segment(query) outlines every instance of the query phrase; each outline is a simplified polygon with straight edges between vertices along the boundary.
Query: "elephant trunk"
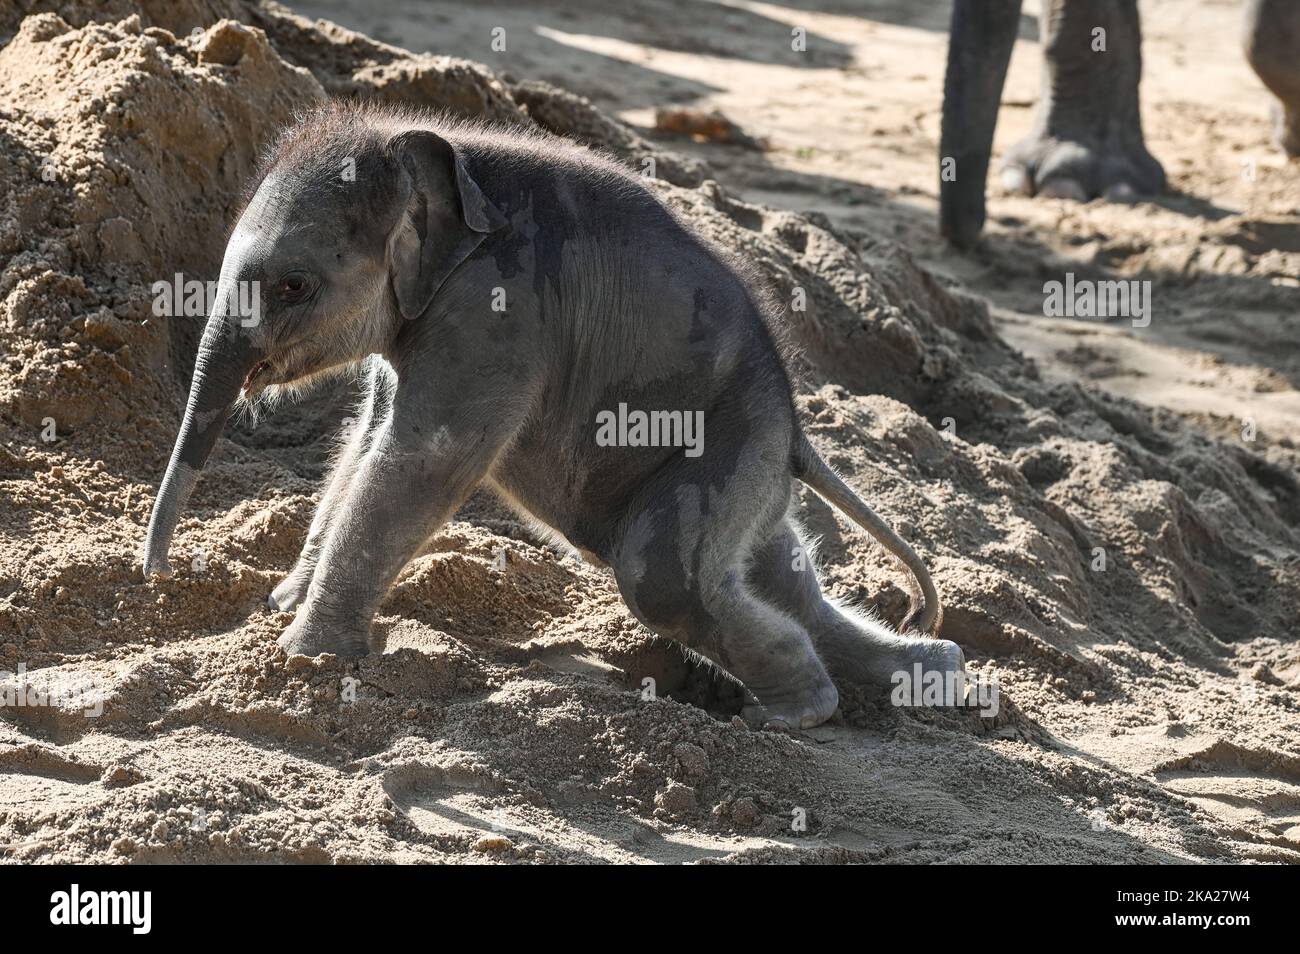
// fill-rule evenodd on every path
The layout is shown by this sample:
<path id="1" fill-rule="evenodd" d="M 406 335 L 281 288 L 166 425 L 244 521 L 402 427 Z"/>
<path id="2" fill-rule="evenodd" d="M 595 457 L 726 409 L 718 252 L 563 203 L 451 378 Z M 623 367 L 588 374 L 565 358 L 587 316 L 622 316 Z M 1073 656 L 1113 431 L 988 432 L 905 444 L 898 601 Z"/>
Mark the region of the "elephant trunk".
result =
<path id="1" fill-rule="evenodd" d="M 202 469 L 218 439 L 246 377 L 262 356 L 237 321 L 218 308 L 208 320 L 197 355 L 186 411 L 161 485 L 153 507 L 144 547 L 143 566 L 145 580 L 154 574 L 166 578 L 171 575 L 168 550 L 175 527 Z"/>
<path id="2" fill-rule="evenodd" d="M 985 189 L 999 107 L 1009 61 L 1019 27 L 1021 0 L 954 0 L 945 81 L 940 150 L 940 224 L 942 234 L 959 248 L 970 248 L 978 238 L 986 218 Z"/>

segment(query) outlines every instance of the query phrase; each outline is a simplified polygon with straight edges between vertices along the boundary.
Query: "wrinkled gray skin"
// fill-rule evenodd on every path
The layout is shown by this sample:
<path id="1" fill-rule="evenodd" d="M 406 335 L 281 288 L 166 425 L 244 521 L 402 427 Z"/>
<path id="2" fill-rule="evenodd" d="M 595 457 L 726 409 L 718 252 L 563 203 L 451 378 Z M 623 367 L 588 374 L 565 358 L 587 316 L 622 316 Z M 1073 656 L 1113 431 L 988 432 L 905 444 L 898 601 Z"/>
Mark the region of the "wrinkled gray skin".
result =
<path id="1" fill-rule="evenodd" d="M 1165 171 L 1144 146 L 1138 94 L 1141 72 L 1141 35 L 1136 0 L 1044 0 L 1040 26 L 1044 56 L 1043 81 L 1033 131 L 1010 150 L 1001 163 L 1003 186 L 1019 193 L 1084 201 L 1100 196 L 1121 200 L 1159 193 L 1165 185 Z M 955 160 L 956 180 L 940 181 L 940 224 L 942 233 L 959 248 L 973 246 L 985 222 L 985 186 L 1001 94 L 1020 18 L 1021 0 L 954 0 L 951 24 L 940 155 Z M 1291 156 L 1300 156 L 1300 3 L 1295 0 L 1248 0 L 1244 5 L 1243 40 L 1248 61 L 1272 95 L 1278 144 Z M 1104 28 L 1107 52 L 1093 52 L 1093 30 Z"/>
<path id="2" fill-rule="evenodd" d="M 401 569 L 481 483 L 612 570 L 629 608 L 645 625 L 708 658 L 746 685 L 751 723 L 809 728 L 831 717 L 839 698 L 828 671 L 855 682 L 882 683 L 898 670 L 961 671 L 963 658 L 955 643 L 919 635 L 938 623 L 939 601 L 924 565 L 817 457 L 796 424 L 789 382 L 756 300 L 743 280 L 632 176 L 586 150 L 557 139 L 335 105 L 288 134 L 233 233 L 222 265 L 222 281 L 262 282 L 262 322 L 246 330 L 221 309 L 209 317 L 186 414 L 151 520 L 144 558 L 145 574 L 167 574 L 167 548 L 179 513 L 234 401 L 364 360 L 367 398 L 333 469 L 297 565 L 270 597 L 273 608 L 298 611 L 279 642 L 288 653 L 356 656 L 368 652 L 372 617 Z M 793 476 L 798 476 L 875 535 L 910 568 L 920 585 L 908 636 L 846 614 L 824 600 L 812 569 L 800 570 L 799 537 L 788 517 Z M 705 411 L 704 454 L 689 459 L 680 448 L 600 447 L 595 416 L 621 402 L 634 409 Z M 495 288 L 505 289 L 507 312 L 490 308 Z M 356 161 L 355 182 L 338 175 L 348 157 Z"/>

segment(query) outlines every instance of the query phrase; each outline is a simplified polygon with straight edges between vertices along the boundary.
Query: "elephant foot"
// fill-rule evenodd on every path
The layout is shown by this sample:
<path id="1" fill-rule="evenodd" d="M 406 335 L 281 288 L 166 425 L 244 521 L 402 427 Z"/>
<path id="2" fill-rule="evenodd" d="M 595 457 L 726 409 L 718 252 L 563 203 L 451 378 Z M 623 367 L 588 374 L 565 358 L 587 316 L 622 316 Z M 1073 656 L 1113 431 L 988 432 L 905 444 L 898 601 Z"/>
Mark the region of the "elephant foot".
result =
<path id="1" fill-rule="evenodd" d="M 312 575 L 310 569 L 304 571 L 301 566 L 297 567 L 278 584 L 268 598 L 268 605 L 273 611 L 290 612 L 297 608 L 305 599 Z"/>
<path id="2" fill-rule="evenodd" d="M 1158 194 L 1165 186 L 1165 174 L 1161 165 L 1147 150 L 1138 132 L 1131 136 L 1104 138 L 1100 137 L 1092 141 L 1075 141 L 1043 136 L 1032 136 L 1015 145 L 1002 162 L 1001 181 L 1007 191 L 1023 195 L 1068 199 L 1083 202 L 1100 197 L 1113 201 L 1130 201 L 1138 197 Z"/>
<path id="3" fill-rule="evenodd" d="M 887 678 L 891 686 L 890 700 L 893 705 L 903 707 L 961 707 L 969 704 L 971 687 L 966 671 L 964 654 L 958 645 L 948 640 L 904 637 L 911 645 L 901 645 L 893 652 L 876 659 L 876 682 Z"/>
<path id="4" fill-rule="evenodd" d="M 906 658 L 911 664 L 911 676 L 915 676 L 919 664 L 923 683 L 929 679 L 939 678 L 946 689 L 951 684 L 952 693 L 940 693 L 939 706 L 962 706 L 967 700 L 966 671 L 964 653 L 956 643 L 948 640 L 930 638 L 922 640 Z M 897 689 L 900 670 L 894 673 L 892 680 Z M 922 691 L 923 704 L 927 701 Z"/>
<path id="5" fill-rule="evenodd" d="M 369 632 L 354 631 L 352 627 L 338 627 L 312 618 L 311 614 L 305 611 L 298 615 L 279 638 L 277 642 L 287 655 L 300 655 L 313 657 L 328 653 L 344 659 L 357 659 L 370 653 Z"/>
<path id="6" fill-rule="evenodd" d="M 934 638 L 902 636 L 892 650 L 881 654 L 872 660 L 874 682 L 896 685 L 903 679 L 915 679 L 918 674 L 923 681 L 938 678 L 951 683 L 961 691 L 961 698 L 944 699 L 944 705 L 960 705 L 964 699 L 965 660 L 963 650 L 953 641 Z"/>
<path id="7" fill-rule="evenodd" d="M 831 673 L 835 678 L 866 687 L 889 687 L 890 694 L 896 694 L 900 686 L 908 687 L 903 698 L 914 699 L 910 686 L 929 684 L 953 688 L 943 694 L 941 704 L 960 705 L 965 701 L 967 683 L 964 654 L 960 646 L 949 640 L 910 634 L 900 634 L 871 619 L 853 619 L 837 614 L 827 616 L 827 621 L 819 635 L 818 647 Z"/>
<path id="8" fill-rule="evenodd" d="M 1274 135 L 1276 144 L 1292 159 L 1300 158 L 1300 95 L 1294 103 L 1284 103 L 1279 100 L 1273 103 Z"/>
<path id="9" fill-rule="evenodd" d="M 1012 191 L 1028 195 L 1085 201 L 1100 197 L 1123 201 L 1160 192 L 1165 186 L 1165 171 L 1144 145 L 1139 91 L 1141 74 L 1141 31 L 1137 0 L 1093 0 L 1084 4 L 1067 0 L 1043 2 L 1040 28 L 1046 68 L 1032 133 L 1011 148 L 1002 163 L 1002 182 Z"/>
<path id="10" fill-rule="evenodd" d="M 825 682 L 804 691 L 790 692 L 764 692 L 759 696 L 747 691 L 748 704 L 743 707 L 741 714 L 743 720 L 752 727 L 780 731 L 790 731 L 812 728 L 825 722 L 834 714 L 839 702 L 838 691 L 828 678 Z"/>

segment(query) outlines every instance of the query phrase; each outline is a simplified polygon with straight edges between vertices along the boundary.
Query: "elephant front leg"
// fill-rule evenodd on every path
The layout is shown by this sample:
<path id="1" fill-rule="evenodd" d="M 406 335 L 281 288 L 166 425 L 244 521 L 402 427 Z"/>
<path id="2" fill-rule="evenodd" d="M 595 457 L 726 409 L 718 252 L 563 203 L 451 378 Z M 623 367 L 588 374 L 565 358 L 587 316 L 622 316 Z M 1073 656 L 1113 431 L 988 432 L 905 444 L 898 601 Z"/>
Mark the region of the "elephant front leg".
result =
<path id="1" fill-rule="evenodd" d="M 355 423 L 334 466 L 311 523 L 304 546 L 292 570 L 273 590 L 267 602 L 271 609 L 284 612 L 296 609 L 304 600 L 326 541 L 329 529 L 342 506 L 364 451 L 368 422 L 364 420 Z"/>
<path id="2" fill-rule="evenodd" d="M 268 604 L 273 611 L 294 611 L 305 598 L 333 522 L 344 505 L 348 490 L 356 475 L 360 461 L 369 447 L 374 429 L 390 403 L 393 383 L 391 368 L 376 357 L 369 358 L 363 402 L 358 418 L 347 428 L 342 438 L 340 449 L 311 523 L 304 546 L 292 570 L 275 588 L 268 599 Z"/>
<path id="3" fill-rule="evenodd" d="M 1117 199 L 1160 193 L 1165 183 L 1165 171 L 1145 146 L 1140 115 L 1141 35 L 1136 0 L 1049 0 L 1043 7 L 1041 30 L 1045 58 L 1044 83 L 1033 132 L 1010 149 L 1002 163 L 1002 182 L 1009 190 L 1026 194 L 1085 201 L 1100 196 Z"/>
<path id="4" fill-rule="evenodd" d="M 328 653 L 350 658 L 369 653 L 372 618 L 399 573 L 464 500 L 487 471 L 495 453 L 473 439 L 439 441 L 439 450 L 414 447 L 396 437 L 388 424 L 374 436 L 374 442 L 360 461 L 333 517 L 304 602 L 278 643 L 287 653 L 313 656 Z"/>

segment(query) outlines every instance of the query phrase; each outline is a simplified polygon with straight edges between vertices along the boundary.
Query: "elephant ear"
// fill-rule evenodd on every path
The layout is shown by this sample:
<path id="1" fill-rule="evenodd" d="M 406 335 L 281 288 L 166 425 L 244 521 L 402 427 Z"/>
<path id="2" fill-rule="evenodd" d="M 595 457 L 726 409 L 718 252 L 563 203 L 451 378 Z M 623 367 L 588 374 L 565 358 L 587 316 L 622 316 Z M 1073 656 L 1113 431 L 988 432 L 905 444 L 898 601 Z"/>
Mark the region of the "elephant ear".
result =
<path id="1" fill-rule="evenodd" d="M 400 133 L 389 142 L 389 151 L 399 170 L 398 200 L 406 207 L 388 242 L 391 284 L 403 318 L 410 320 L 422 316 L 449 275 L 478 247 L 488 234 L 506 225 L 506 217 L 486 198 L 465 167 L 455 148 L 439 135 L 422 129 Z"/>

